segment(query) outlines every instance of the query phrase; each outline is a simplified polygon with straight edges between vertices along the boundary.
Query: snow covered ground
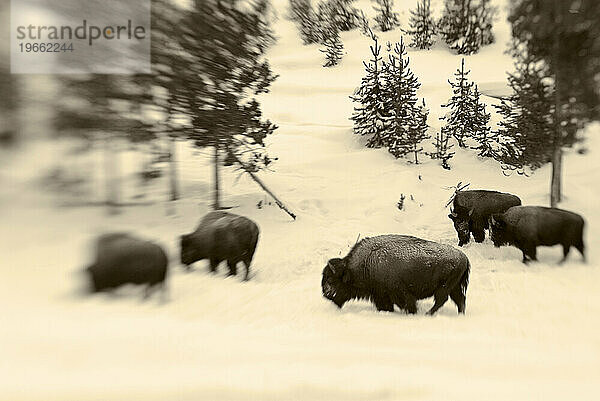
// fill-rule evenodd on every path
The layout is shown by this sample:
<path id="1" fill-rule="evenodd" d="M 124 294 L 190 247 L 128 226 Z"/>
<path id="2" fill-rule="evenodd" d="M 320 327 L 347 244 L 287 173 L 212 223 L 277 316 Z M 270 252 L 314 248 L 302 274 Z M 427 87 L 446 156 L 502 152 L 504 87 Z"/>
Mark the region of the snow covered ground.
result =
<path id="1" fill-rule="evenodd" d="M 495 189 L 518 194 L 526 204 L 547 205 L 550 169 L 548 165 L 530 177 L 502 175 L 496 162 L 478 159 L 473 152 L 458 150 L 448 172 L 429 159 L 417 166 L 395 159 L 384 150 L 365 149 L 364 140 L 353 135 L 349 118 L 353 106 L 348 98 L 362 76 L 361 61 L 368 56 L 368 40 L 355 32 L 342 35 L 348 54 L 338 68 L 321 68 L 322 56 L 317 47 L 302 47 L 292 24 L 281 17 L 274 26 L 280 39 L 269 55 L 274 69 L 280 76 L 263 102 L 266 115 L 280 126 L 269 142 L 270 153 L 280 158 L 271 171 L 259 174 L 299 217 L 295 222 L 273 205 L 255 206 L 268 198 L 249 178 L 228 170 L 223 173 L 224 203 L 259 223 L 261 235 L 250 282 L 226 277 L 209 275 L 204 261 L 196 264 L 194 272 L 186 273 L 178 263 L 177 236 L 192 230 L 211 204 L 211 171 L 209 153 L 180 146 L 183 200 L 166 204 L 166 184 L 161 177 L 146 192 L 151 204 L 125 208 L 120 215 L 107 217 L 105 209 L 94 207 L 56 207 L 56 197 L 40 185 L 40 177 L 57 164 L 98 167 L 97 154 L 76 162 L 65 156 L 66 144 L 32 140 L 17 152 L 0 157 L 0 247 L 2 278 L 0 282 L 0 398 L 8 400 L 439 400 L 594 400 L 600 375 L 600 297 L 598 183 L 600 124 L 590 125 L 584 134 L 586 154 L 568 151 L 564 163 L 564 207 L 586 216 L 587 264 L 574 249 L 566 263 L 559 266 L 560 248 L 539 248 L 539 262 L 524 266 L 517 248 L 494 248 L 490 241 L 464 247 L 472 266 L 466 316 L 458 316 L 451 300 L 433 318 L 423 314 L 433 300 L 420 301 L 418 316 L 378 312 L 367 302 L 350 302 L 341 311 L 320 295 L 321 270 L 329 258 L 346 254 L 358 237 L 386 233 L 410 234 L 449 244 L 458 242 L 444 206 L 458 181 L 471 183 L 471 188 Z M 89 247 L 94 235 L 110 230 L 129 230 L 166 246 L 172 258 L 168 302 L 142 301 L 140 288 L 125 288 L 112 295 L 82 296 L 83 278 L 79 271 L 90 260 Z M 411 66 L 424 85 L 419 93 L 432 109 L 429 119 L 433 134 L 451 89 L 447 83 L 461 60 L 439 44 L 429 52 L 410 51 Z M 496 28 L 498 42 L 466 60 L 473 80 L 495 90 L 501 88 L 512 61 L 502 53 L 510 33 L 502 18 Z M 140 192 L 131 177 L 139 161 L 129 153 L 122 155 L 124 196 Z M 401 194 L 406 195 L 405 210 L 395 208 Z M 399 40 L 398 31 L 382 36 L 386 40 Z M 281 16 L 287 1 L 276 1 Z M 367 11 L 369 2 L 359 2 Z"/>

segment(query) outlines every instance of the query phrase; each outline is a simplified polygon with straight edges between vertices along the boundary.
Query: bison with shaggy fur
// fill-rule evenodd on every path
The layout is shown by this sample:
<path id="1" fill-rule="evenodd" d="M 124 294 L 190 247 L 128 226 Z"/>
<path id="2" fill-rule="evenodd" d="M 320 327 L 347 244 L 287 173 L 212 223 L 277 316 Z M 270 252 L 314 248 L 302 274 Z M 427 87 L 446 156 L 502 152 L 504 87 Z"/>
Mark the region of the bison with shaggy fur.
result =
<path id="1" fill-rule="evenodd" d="M 489 228 L 488 222 L 492 214 L 497 213 L 503 213 L 511 207 L 521 205 L 521 201 L 519 197 L 511 194 L 494 191 L 484 190 L 457 191 L 453 201 L 453 207 L 448 217 L 452 220 L 459 239 L 459 247 L 469 243 L 471 232 L 476 242 L 480 243 L 484 241 L 485 237 L 485 230 Z"/>
<path id="2" fill-rule="evenodd" d="M 340 308 L 350 299 L 366 299 L 373 302 L 378 311 L 394 311 L 394 305 L 407 312 L 413 314 L 417 312 L 416 301 L 433 296 L 436 301 L 427 314 L 434 314 L 450 297 L 457 306 L 459 313 L 465 313 L 466 295 L 470 270 L 470 262 L 464 253 L 450 246 L 405 235 L 383 235 L 364 239 L 353 247 L 346 257 L 329 260 L 322 273 L 322 292 L 324 297 L 332 301 Z"/>
<path id="3" fill-rule="evenodd" d="M 572 245 L 579 251 L 585 260 L 583 235 L 585 222 L 581 216 L 575 213 L 561 209 L 536 206 L 519 206 L 511 208 L 502 214 L 496 214 L 491 217 L 491 238 L 495 246 L 512 245 L 521 250 L 523 254 L 523 262 L 527 263 L 529 259 L 536 260 L 536 246 L 551 246 L 559 244 L 563 246 L 563 258 L 560 263 L 565 261 Z"/>
<path id="4" fill-rule="evenodd" d="M 149 296 L 152 290 L 159 286 L 165 291 L 165 282 L 168 266 L 168 258 L 162 247 L 152 242 L 134 237 L 125 233 L 113 233 L 100 236 L 96 242 L 95 262 L 86 269 L 91 278 L 92 292 L 110 290 L 128 284 L 146 285 L 145 296 Z"/>
<path id="5" fill-rule="evenodd" d="M 227 261 L 229 269 L 229 275 L 237 275 L 237 263 L 243 262 L 245 266 L 245 280 L 248 280 L 250 267 L 255 251 L 259 234 L 259 228 L 253 221 L 245 217 L 222 211 L 214 211 L 204 216 L 196 230 L 192 233 L 181 236 L 181 262 L 189 268 L 194 262 L 205 259 L 210 260 L 210 271 L 214 273 L 221 261 Z"/>

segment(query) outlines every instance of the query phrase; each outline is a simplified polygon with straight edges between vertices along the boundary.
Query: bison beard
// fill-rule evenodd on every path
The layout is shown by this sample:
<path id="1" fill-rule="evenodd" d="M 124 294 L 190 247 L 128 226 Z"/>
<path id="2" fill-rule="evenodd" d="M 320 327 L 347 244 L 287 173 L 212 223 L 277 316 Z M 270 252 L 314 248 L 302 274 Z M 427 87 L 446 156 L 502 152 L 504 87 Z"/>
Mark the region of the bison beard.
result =
<path id="1" fill-rule="evenodd" d="M 395 235 L 385 235 L 364 239 L 356 245 L 345 258 L 331 259 L 323 270 L 321 286 L 324 297 L 330 300 L 340 308 L 350 299 L 364 299 L 373 302 L 379 311 L 394 311 L 394 305 L 411 314 L 417 313 L 417 300 L 433 296 L 436 301 L 427 314 L 434 314 L 446 301 L 449 296 L 457 306 L 459 313 L 465 313 L 466 297 L 470 268 L 468 258 L 461 252 L 449 246 L 409 236 Z"/>

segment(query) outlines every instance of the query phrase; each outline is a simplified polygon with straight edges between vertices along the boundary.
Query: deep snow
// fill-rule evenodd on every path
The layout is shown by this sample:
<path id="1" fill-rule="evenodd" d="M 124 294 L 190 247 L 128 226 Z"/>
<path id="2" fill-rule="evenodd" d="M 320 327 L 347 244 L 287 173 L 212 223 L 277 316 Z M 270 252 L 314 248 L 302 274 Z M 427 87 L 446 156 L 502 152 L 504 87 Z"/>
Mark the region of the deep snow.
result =
<path id="1" fill-rule="evenodd" d="M 472 188 L 487 188 L 517 193 L 526 204 L 547 204 L 550 167 L 544 167 L 530 177 L 502 175 L 497 162 L 478 159 L 474 152 L 458 150 L 449 172 L 424 157 L 421 166 L 394 159 L 384 150 L 365 149 L 364 140 L 352 134 L 349 96 L 362 77 L 361 61 L 368 56 L 368 40 L 355 32 L 342 35 L 348 54 L 338 68 L 322 69 L 322 55 L 315 46 L 302 47 L 292 24 L 281 17 L 274 26 L 280 40 L 268 55 L 279 78 L 263 101 L 265 114 L 280 126 L 269 142 L 269 152 L 279 158 L 272 171 L 259 174 L 299 217 L 295 222 L 273 205 L 257 209 L 256 204 L 269 198 L 248 178 L 226 169 L 223 175 L 224 203 L 259 223 L 261 234 L 250 283 L 224 277 L 224 266 L 218 276 L 208 275 L 205 263 L 197 263 L 194 272 L 186 274 L 178 263 L 177 237 L 192 230 L 211 204 L 209 152 L 179 147 L 183 200 L 167 205 L 164 178 L 141 190 L 132 176 L 141 160 L 130 152 L 121 155 L 123 197 L 129 200 L 142 191 L 151 204 L 125 208 L 120 215 L 108 217 L 101 207 L 57 207 L 67 196 L 50 195 L 39 178 L 56 164 L 80 171 L 100 171 L 101 155 L 64 157 L 68 143 L 31 141 L 14 154 L 2 154 L 0 208 L 1 304 L 5 306 L 0 318 L 0 398 L 8 400 L 238 400 L 333 400 L 434 400 L 597 399 L 596 385 L 600 377 L 600 274 L 597 257 L 600 190 L 597 179 L 600 124 L 592 125 L 584 132 L 586 155 L 569 150 L 564 158 L 564 207 L 585 215 L 588 261 L 585 265 L 575 249 L 562 266 L 560 248 L 539 248 L 540 262 L 524 266 L 516 248 L 494 248 L 490 241 L 464 247 L 472 266 L 466 316 L 458 316 L 451 300 L 433 317 L 423 315 L 433 300 L 421 301 L 418 316 L 378 312 L 367 302 L 351 302 L 340 311 L 320 294 L 321 271 L 328 258 L 344 255 L 360 236 L 399 232 L 454 245 L 458 242 L 444 206 L 457 182 L 469 182 Z M 82 296 L 83 276 L 78 272 L 88 262 L 92 237 L 107 230 L 128 230 L 162 243 L 172 258 L 168 302 L 141 301 L 141 288 L 125 288 L 112 295 Z M 431 134 L 439 127 L 440 105 L 451 95 L 447 80 L 460 64 L 460 56 L 452 55 L 440 44 L 429 52 L 409 51 L 411 66 L 424 85 L 419 93 L 431 108 Z M 493 90 L 501 89 L 512 62 L 503 52 L 509 33 L 503 18 L 496 24 L 497 43 L 466 59 L 473 80 Z M 94 194 L 102 196 L 101 174 L 94 174 Z M 407 195 L 403 212 L 395 207 L 401 194 Z M 276 1 L 280 17 L 288 1 Z M 399 31 L 381 37 L 398 40 Z"/>

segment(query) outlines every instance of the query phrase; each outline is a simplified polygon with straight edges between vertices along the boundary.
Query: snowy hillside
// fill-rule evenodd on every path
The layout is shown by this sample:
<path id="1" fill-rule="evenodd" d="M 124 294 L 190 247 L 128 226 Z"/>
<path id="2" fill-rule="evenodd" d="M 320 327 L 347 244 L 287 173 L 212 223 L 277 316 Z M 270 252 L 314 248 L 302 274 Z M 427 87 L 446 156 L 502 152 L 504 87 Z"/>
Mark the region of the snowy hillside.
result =
<path id="1" fill-rule="evenodd" d="M 321 296 L 321 271 L 329 258 L 345 255 L 359 237 L 387 233 L 409 234 L 455 246 L 458 239 L 444 207 L 458 181 L 470 184 L 470 188 L 494 189 L 518 194 L 525 204 L 548 205 L 550 165 L 530 176 L 503 176 L 497 162 L 479 159 L 473 151 L 457 151 L 448 172 L 426 157 L 419 166 L 395 159 L 385 150 L 366 149 L 364 139 L 352 134 L 350 96 L 363 74 L 362 60 L 368 58 L 369 40 L 355 31 L 341 35 L 347 53 L 340 66 L 325 70 L 319 46 L 302 46 L 293 24 L 283 17 L 288 1 L 276 0 L 279 18 L 274 27 L 279 40 L 268 56 L 279 78 L 262 101 L 265 115 L 280 127 L 268 142 L 269 153 L 279 158 L 270 171 L 258 174 L 298 216 L 295 222 L 277 208 L 253 181 L 230 169 L 223 170 L 224 203 L 258 223 L 261 233 L 249 283 L 226 277 L 223 264 L 217 276 L 208 274 L 206 262 L 197 262 L 193 272 L 185 272 L 179 262 L 178 237 L 193 230 L 212 203 L 210 151 L 179 146 L 183 200 L 167 204 L 165 177 L 145 189 L 147 205 L 124 208 L 119 215 L 107 217 L 103 207 L 57 207 L 58 197 L 41 184 L 41 177 L 58 164 L 100 170 L 101 154 L 66 158 L 71 144 L 32 140 L 13 154 L 2 154 L 0 206 L 1 303 L 0 332 L 0 398 L 13 401 L 44 400 L 436 400 L 596 400 L 600 369 L 600 228 L 598 172 L 600 167 L 600 124 L 590 125 L 584 133 L 585 155 L 568 149 L 564 162 L 564 207 L 586 217 L 587 264 L 574 249 L 565 264 L 558 264 L 562 254 L 560 247 L 538 249 L 539 262 L 523 265 L 517 248 L 471 243 L 462 249 L 472 262 L 466 316 L 458 315 L 451 300 L 433 317 L 423 315 L 433 300 L 420 301 L 418 314 L 378 313 L 369 302 L 351 302 L 341 310 Z M 127 230 L 163 244 L 170 254 L 169 301 L 162 304 L 158 297 L 142 302 L 140 288 L 124 288 L 111 295 L 82 296 L 84 278 L 80 271 L 90 260 L 90 244 L 95 235 L 112 230 Z M 438 43 L 431 51 L 409 51 L 411 67 L 423 85 L 418 94 L 428 102 L 431 133 L 438 129 L 441 106 L 451 94 L 448 82 L 461 60 Z M 503 52 L 510 35 L 503 8 L 495 28 L 498 42 L 465 59 L 473 80 L 491 92 L 501 91 L 512 60 Z M 126 151 L 121 155 L 124 197 L 139 192 L 134 176 L 140 158 Z M 384 40 L 399 40 L 399 30 L 380 36 Z M 404 211 L 395 207 L 402 193 L 406 196 Z M 416 2 L 398 2 L 406 12 Z M 358 4 L 367 12 L 371 2 L 361 0 Z M 431 2 L 435 10 L 442 8 L 440 0 Z M 100 175 L 94 181 L 102 192 Z"/>

